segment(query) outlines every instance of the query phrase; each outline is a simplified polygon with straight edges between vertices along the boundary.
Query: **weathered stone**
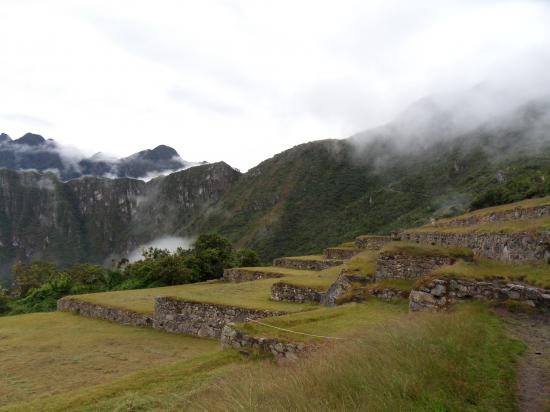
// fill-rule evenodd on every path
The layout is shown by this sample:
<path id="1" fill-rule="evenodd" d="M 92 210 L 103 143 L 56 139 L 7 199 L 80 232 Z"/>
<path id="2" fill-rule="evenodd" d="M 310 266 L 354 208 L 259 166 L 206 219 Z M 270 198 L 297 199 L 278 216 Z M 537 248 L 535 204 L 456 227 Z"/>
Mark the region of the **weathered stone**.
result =
<path id="1" fill-rule="evenodd" d="M 450 265 L 454 263 L 455 259 L 445 256 L 420 256 L 404 254 L 392 252 L 383 252 L 378 256 L 376 271 L 374 276 L 376 280 L 391 278 L 417 278 L 426 275 L 436 268 L 442 266 Z"/>
<path id="2" fill-rule="evenodd" d="M 360 249 L 354 248 L 344 248 L 334 247 L 325 249 L 324 254 L 325 258 L 330 259 L 347 260 L 351 258 L 361 251 Z"/>
<path id="3" fill-rule="evenodd" d="M 225 269 L 223 275 L 224 280 L 233 282 L 252 281 L 261 279 L 272 278 L 279 278 L 284 276 L 284 274 L 268 271 L 258 271 L 241 268 L 233 268 L 229 269 Z"/>
<path id="4" fill-rule="evenodd" d="M 323 293 L 311 288 L 293 285 L 283 282 L 278 282 L 273 284 L 271 290 L 271 299 L 277 301 L 287 301 L 297 303 L 302 303 L 311 302 L 316 303 L 320 302 L 323 296 Z"/>
<path id="5" fill-rule="evenodd" d="M 355 244 L 356 248 L 362 249 L 373 250 L 379 250 L 387 243 L 391 242 L 392 238 L 389 236 L 383 236 L 367 235 L 365 236 L 360 236 L 355 239 Z"/>
<path id="6" fill-rule="evenodd" d="M 290 268 L 302 270 L 314 270 L 319 271 L 324 270 L 331 267 L 338 266 L 344 264 L 344 260 L 340 259 L 309 259 L 287 258 L 278 258 L 273 261 L 273 266 L 280 267 Z"/>

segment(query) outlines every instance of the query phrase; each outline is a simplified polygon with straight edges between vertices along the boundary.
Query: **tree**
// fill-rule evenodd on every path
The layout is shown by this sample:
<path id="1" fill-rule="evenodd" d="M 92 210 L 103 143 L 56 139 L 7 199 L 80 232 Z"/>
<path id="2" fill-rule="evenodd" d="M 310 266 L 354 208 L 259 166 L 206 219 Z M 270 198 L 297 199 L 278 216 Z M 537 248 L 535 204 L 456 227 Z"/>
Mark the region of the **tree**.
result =
<path id="1" fill-rule="evenodd" d="M 25 297 L 31 288 L 38 288 L 46 282 L 55 278 L 59 272 L 57 267 L 53 262 L 39 261 L 35 261 L 29 264 L 17 263 L 13 268 L 15 279 L 16 287 L 19 297 Z"/>
<path id="2" fill-rule="evenodd" d="M 251 249 L 246 248 L 238 250 L 235 256 L 235 266 L 240 267 L 252 267 L 260 265 L 260 260 L 257 253 Z"/>

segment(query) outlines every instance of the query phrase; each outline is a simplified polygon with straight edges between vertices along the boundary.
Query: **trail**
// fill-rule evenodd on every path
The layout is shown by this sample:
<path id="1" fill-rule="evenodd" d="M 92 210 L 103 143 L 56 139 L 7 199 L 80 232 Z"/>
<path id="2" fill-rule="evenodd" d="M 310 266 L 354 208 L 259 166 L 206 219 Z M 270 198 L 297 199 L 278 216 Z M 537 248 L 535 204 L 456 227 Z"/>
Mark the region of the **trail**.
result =
<path id="1" fill-rule="evenodd" d="M 540 315 L 536 316 L 498 311 L 507 322 L 513 335 L 525 342 L 528 346 L 524 355 L 519 364 L 518 379 L 518 399 L 520 412 L 550 412 L 550 316 Z"/>

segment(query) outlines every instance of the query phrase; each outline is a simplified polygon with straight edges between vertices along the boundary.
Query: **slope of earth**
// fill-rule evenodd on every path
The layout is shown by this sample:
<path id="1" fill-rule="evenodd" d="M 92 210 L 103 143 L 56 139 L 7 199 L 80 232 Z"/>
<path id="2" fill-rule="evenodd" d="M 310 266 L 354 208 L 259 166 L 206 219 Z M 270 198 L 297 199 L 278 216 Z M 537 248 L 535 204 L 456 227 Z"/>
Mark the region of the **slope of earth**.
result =
<path id="1" fill-rule="evenodd" d="M 150 329 L 126 327 L 112 323 L 77 316 L 66 313 L 43 313 L 0 318 L 0 383 L 0 405 L 7 406 L 13 403 L 37 399 L 78 390 L 101 383 L 105 384 L 132 373 L 143 370 L 183 361 L 188 362 L 202 356 L 213 356 L 220 351 L 218 342 L 190 337 L 171 335 Z"/>
<path id="2" fill-rule="evenodd" d="M 425 224 L 432 218 L 456 215 L 467 210 L 550 194 L 550 128 L 545 122 L 549 111 L 547 106 L 541 104 L 539 112 L 531 107 L 523 108 L 513 118 L 496 125 L 486 125 L 461 135 L 448 135 L 432 141 L 408 141 L 391 127 L 345 140 L 327 140 L 300 145 L 279 154 L 247 172 L 198 225 L 197 230 L 215 229 L 233 240 L 257 249 L 264 259 L 287 255 L 315 253 L 330 244 L 336 244 L 363 233 L 388 233 L 393 230 Z"/>

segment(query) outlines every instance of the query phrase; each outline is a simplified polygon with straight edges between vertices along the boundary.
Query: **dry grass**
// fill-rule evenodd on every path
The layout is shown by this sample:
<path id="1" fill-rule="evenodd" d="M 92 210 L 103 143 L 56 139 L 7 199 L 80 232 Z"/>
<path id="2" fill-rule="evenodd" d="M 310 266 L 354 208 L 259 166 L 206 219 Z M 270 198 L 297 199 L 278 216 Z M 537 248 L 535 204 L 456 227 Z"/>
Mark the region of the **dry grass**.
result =
<path id="1" fill-rule="evenodd" d="M 108 382 L 137 371 L 179 361 L 186 361 L 202 355 L 213 354 L 220 352 L 218 342 L 160 332 L 151 329 L 127 327 L 108 322 L 80 317 L 66 313 L 40 313 L 0 318 L 0 405 L 7 405 L 14 402 L 39 398 L 81 389 L 88 386 Z"/>
<path id="2" fill-rule="evenodd" d="M 308 255 L 306 256 L 298 256 L 284 257 L 284 259 L 297 260 L 304 260 L 319 261 L 323 261 L 327 260 L 325 256 L 323 255 Z"/>
<path id="3" fill-rule="evenodd" d="M 550 288 L 550 265 L 543 263 L 526 263 L 522 264 L 508 263 L 485 259 L 476 259 L 472 262 L 466 262 L 460 261 L 453 265 L 438 268 L 434 271 L 434 275 L 439 275 L 450 276 L 460 278 L 469 278 L 478 280 L 497 279 L 499 278 L 511 281 L 520 281 L 532 284 L 539 287 Z"/>
<path id="4" fill-rule="evenodd" d="M 508 337 L 501 322 L 481 305 L 468 304 L 451 313 L 408 315 L 393 321 L 385 322 L 383 326 L 359 330 L 347 341 L 338 341 L 295 365 L 280 367 L 267 363 L 250 366 L 222 379 L 194 397 L 189 409 L 200 411 L 441 411 L 483 411 L 504 412 L 517 410 L 515 364 L 525 345 Z"/>

